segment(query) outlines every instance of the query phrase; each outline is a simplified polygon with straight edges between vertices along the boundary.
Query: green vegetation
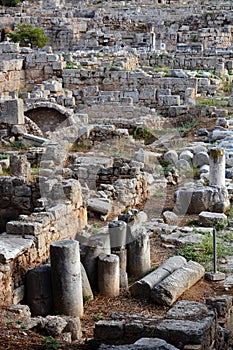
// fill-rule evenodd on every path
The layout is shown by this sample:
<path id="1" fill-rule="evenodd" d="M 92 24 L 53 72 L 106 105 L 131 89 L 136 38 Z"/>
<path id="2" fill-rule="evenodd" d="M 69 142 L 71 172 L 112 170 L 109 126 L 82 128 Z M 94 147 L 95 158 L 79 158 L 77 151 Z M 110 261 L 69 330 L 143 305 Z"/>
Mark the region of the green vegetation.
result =
<path id="1" fill-rule="evenodd" d="M 170 69 L 169 67 L 165 67 L 155 66 L 153 69 L 154 72 L 162 72 L 166 73 L 166 76 L 169 76 L 170 74 Z"/>
<path id="2" fill-rule="evenodd" d="M 91 299 L 91 295 L 87 295 L 89 296 L 83 296 L 83 301 L 84 303 Z"/>
<path id="3" fill-rule="evenodd" d="M 191 41 L 193 42 L 197 42 L 198 40 L 198 39 L 197 35 L 193 34 L 192 36 L 191 34 Z"/>
<path id="4" fill-rule="evenodd" d="M 11 147 L 12 148 L 23 149 L 27 149 L 26 148 L 23 142 L 21 141 L 15 141 L 10 145 Z"/>
<path id="5" fill-rule="evenodd" d="M 10 41 L 15 42 L 19 42 L 22 46 L 31 44 L 33 46 L 41 48 L 45 46 L 45 45 L 48 41 L 48 37 L 45 36 L 44 31 L 43 29 L 35 27 L 30 24 L 29 24 L 22 23 L 18 24 L 17 29 L 16 31 L 8 34 Z"/>
<path id="6" fill-rule="evenodd" d="M 153 133 L 153 130 L 151 130 L 146 126 L 142 125 L 144 126 L 134 127 L 131 133 L 132 136 L 136 139 L 143 139 L 146 145 L 153 143 L 157 138 L 156 137 Z"/>
<path id="7" fill-rule="evenodd" d="M 95 322 L 96 321 L 97 321 L 105 319 L 105 317 L 101 314 L 96 314 L 96 316 L 95 314 L 93 318 Z"/>
<path id="8" fill-rule="evenodd" d="M 8 154 L 0 153 L 0 160 L 7 159 L 10 157 Z"/>
<path id="9" fill-rule="evenodd" d="M 6 167 L 8 168 L 3 168 L 2 171 L 1 176 L 10 176 L 10 167 Z"/>
<path id="10" fill-rule="evenodd" d="M 232 88 L 232 79 L 225 79 L 223 83 L 223 85 L 222 89 L 225 93 L 230 94 L 231 94 Z"/>
<path id="11" fill-rule="evenodd" d="M 0 0 L 0 6 L 11 7 L 15 7 L 18 3 L 22 2 L 22 0 Z"/>
<path id="12" fill-rule="evenodd" d="M 179 132 L 185 132 L 189 131 L 195 127 L 197 127 L 199 125 L 199 121 L 197 120 L 189 120 L 191 121 L 187 121 L 181 124 L 181 126 L 179 126 L 175 129 Z"/>
<path id="13" fill-rule="evenodd" d="M 197 100 L 197 106 L 201 106 L 205 105 L 210 106 L 217 106 L 226 107 L 228 104 L 228 102 L 223 100 L 209 99 L 201 99 Z"/>
<path id="14" fill-rule="evenodd" d="M 73 62 L 68 61 L 67 60 L 65 69 L 81 69 L 82 67 L 82 65 L 77 65 L 77 64 Z"/>
<path id="15" fill-rule="evenodd" d="M 201 264 L 206 268 L 210 268 L 213 260 L 213 238 L 212 233 L 206 232 L 204 238 L 201 243 L 187 243 L 183 244 L 181 248 L 178 250 L 178 254 L 184 257 L 188 260 L 192 260 L 197 262 Z M 233 249 L 232 244 L 228 241 L 229 237 L 233 238 L 233 235 L 229 233 L 224 236 L 221 232 L 221 237 L 217 237 L 217 254 L 218 260 L 228 255 L 233 255 Z"/>
<path id="16" fill-rule="evenodd" d="M 56 350 L 61 347 L 61 345 L 59 341 L 59 340 L 56 339 L 51 336 L 48 336 L 44 337 L 42 344 L 43 349 L 48 350 Z"/>

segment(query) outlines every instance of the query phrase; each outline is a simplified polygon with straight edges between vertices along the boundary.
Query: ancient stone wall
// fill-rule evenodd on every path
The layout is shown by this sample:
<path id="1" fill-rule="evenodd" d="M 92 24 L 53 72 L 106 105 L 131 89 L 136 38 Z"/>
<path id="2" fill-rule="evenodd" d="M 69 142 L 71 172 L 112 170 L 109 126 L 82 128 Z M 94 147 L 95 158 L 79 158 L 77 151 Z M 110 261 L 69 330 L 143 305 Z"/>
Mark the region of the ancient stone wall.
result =
<path id="1" fill-rule="evenodd" d="M 77 180 L 68 180 L 63 183 L 68 203 L 56 204 L 41 212 L 33 213 L 30 215 L 22 215 L 16 220 L 7 222 L 6 227 L 6 234 L 0 236 L 0 296 L 0 305 L 15 303 L 19 303 L 24 297 L 24 281 L 27 270 L 43 263 L 49 258 L 49 247 L 52 242 L 62 239 L 74 239 L 77 231 L 82 229 L 87 223 L 87 216 L 86 209 L 83 205 L 80 185 Z M 30 187 L 19 184 L 20 180 L 16 179 L 18 182 L 14 189 L 17 195 L 19 191 L 24 190 L 25 196 L 21 198 L 21 206 L 23 198 L 30 200 L 26 196 L 30 191 Z M 19 199 L 15 194 L 14 199 Z M 6 192 L 6 185 L 4 187 Z"/>

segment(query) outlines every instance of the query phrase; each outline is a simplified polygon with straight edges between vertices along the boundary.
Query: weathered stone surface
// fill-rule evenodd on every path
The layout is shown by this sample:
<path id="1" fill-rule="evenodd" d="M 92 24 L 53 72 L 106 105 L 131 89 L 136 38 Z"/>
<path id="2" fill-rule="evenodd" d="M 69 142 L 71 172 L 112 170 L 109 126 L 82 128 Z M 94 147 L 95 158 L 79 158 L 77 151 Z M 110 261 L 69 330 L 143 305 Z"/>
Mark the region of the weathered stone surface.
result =
<path id="1" fill-rule="evenodd" d="M 164 211 L 163 214 L 163 218 L 165 223 L 169 225 L 177 225 L 179 221 L 179 219 L 177 215 L 173 212 L 169 211 Z"/>
<path id="2" fill-rule="evenodd" d="M 227 217 L 225 214 L 221 213 L 207 212 L 204 211 L 199 214 L 199 221 L 202 226 L 208 227 L 212 227 L 216 225 L 217 224 L 221 225 L 226 226 L 227 222 Z"/>
<path id="3" fill-rule="evenodd" d="M 211 186 L 200 186 L 192 185 L 185 188 L 179 188 L 175 193 L 175 202 L 176 202 L 174 210 L 177 213 L 182 214 L 186 213 L 193 214 L 199 214 L 201 211 L 224 212 L 229 208 L 229 201 L 227 189 L 223 187 Z"/>
<path id="4" fill-rule="evenodd" d="M 150 298 L 152 289 L 168 276 L 177 269 L 181 267 L 186 263 L 186 259 L 181 256 L 175 256 L 168 259 L 156 269 L 152 272 L 140 280 L 134 283 L 130 288 L 131 295 L 134 297 L 146 298 Z"/>
<path id="5" fill-rule="evenodd" d="M 82 285 L 82 292 L 84 299 L 93 300 L 94 298 L 92 290 L 88 279 L 87 274 L 83 265 L 82 263 L 81 265 L 81 269 Z"/>
<path id="6" fill-rule="evenodd" d="M 31 248 L 33 244 L 33 239 L 27 238 L 27 239 L 19 237 L 20 236 L 2 234 L 1 236 L 0 234 L 0 262 L 4 264 L 14 259 L 18 256 Z"/>
<path id="7" fill-rule="evenodd" d="M 204 267 L 197 263 L 192 261 L 189 261 L 180 268 L 176 270 L 170 275 L 166 278 L 157 286 L 152 289 L 151 296 L 152 300 L 156 303 L 168 305 L 168 306 L 172 305 L 183 292 L 193 286 L 199 280 L 204 276 L 205 271 Z"/>
<path id="8" fill-rule="evenodd" d="M 161 339 L 155 338 L 141 338 L 133 344 L 129 345 L 120 345 L 116 346 L 106 345 L 101 345 L 98 350 L 114 350 L 112 349 L 121 350 L 147 350 L 145 349 L 152 350 L 178 350 L 177 348 L 169 344 L 165 341 Z"/>

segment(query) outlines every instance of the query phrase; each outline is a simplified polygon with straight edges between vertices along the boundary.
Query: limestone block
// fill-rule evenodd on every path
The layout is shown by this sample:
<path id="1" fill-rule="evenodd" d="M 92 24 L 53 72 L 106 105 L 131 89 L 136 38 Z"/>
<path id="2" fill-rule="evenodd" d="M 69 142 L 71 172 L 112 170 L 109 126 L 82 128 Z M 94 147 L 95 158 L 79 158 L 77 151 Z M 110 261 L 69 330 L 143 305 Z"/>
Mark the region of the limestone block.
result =
<path id="1" fill-rule="evenodd" d="M 194 346 L 200 346 L 196 349 L 211 349 L 212 339 L 211 334 L 215 335 L 215 318 L 213 314 L 210 316 L 197 321 L 193 320 L 167 319 L 162 320 L 156 327 L 155 333 L 157 337 L 163 338 L 168 342 L 180 348 L 180 344 L 187 345 L 191 344 Z M 186 347 L 186 350 L 191 348 Z M 185 347 L 181 348 L 185 349 Z"/>
<path id="2" fill-rule="evenodd" d="M 100 198 L 90 198 L 88 201 L 88 209 L 94 212 L 96 212 L 103 215 L 109 214 L 111 210 L 112 206 L 112 205 L 109 200 L 104 199 Z"/>
<path id="3" fill-rule="evenodd" d="M 16 186 L 15 189 L 15 196 L 30 197 L 31 195 L 31 188 L 28 186 Z"/>
<path id="4" fill-rule="evenodd" d="M 98 350 L 177 350 L 179 349 L 169 344 L 164 340 L 156 338 L 142 338 L 138 340 L 133 344 L 113 346 L 109 345 L 101 345 Z"/>
<path id="5" fill-rule="evenodd" d="M 182 151 L 179 156 L 179 159 L 184 159 L 190 163 L 192 163 L 193 157 L 193 153 L 191 151 L 187 150 L 183 151 Z"/>
<path id="6" fill-rule="evenodd" d="M 64 316 L 62 317 L 66 320 L 67 324 L 64 329 L 63 332 L 63 333 L 70 332 L 71 334 L 71 340 L 74 341 L 81 338 L 82 336 L 81 324 L 80 319 L 79 317 L 71 316 Z"/>
<path id="7" fill-rule="evenodd" d="M 167 151 L 164 155 L 164 161 L 169 162 L 171 164 L 175 165 L 178 159 L 178 155 L 176 151 L 174 150 L 171 150 Z"/>
<path id="8" fill-rule="evenodd" d="M 134 283 L 130 288 L 131 295 L 134 297 L 146 298 L 150 298 L 152 289 L 168 276 L 173 272 L 181 267 L 186 263 L 186 259 L 181 256 L 175 256 L 168 259 L 156 269 L 149 274 L 144 277 L 140 280 Z"/>
<path id="9" fill-rule="evenodd" d="M 52 65 L 53 70 L 63 70 L 65 68 L 66 64 L 67 63 L 60 61 L 62 62 L 53 62 Z"/>
<path id="10" fill-rule="evenodd" d="M 21 238 L 18 236 L 14 235 L 0 235 L 0 263 L 5 264 L 11 260 L 15 259 L 16 258 L 23 253 L 31 248 L 33 244 L 33 239 L 26 238 Z"/>
<path id="11" fill-rule="evenodd" d="M 62 84 L 63 83 L 54 80 L 54 81 L 49 82 L 45 82 L 44 85 L 46 90 L 48 90 L 53 93 L 58 92 L 59 92 L 63 91 Z"/>
<path id="12" fill-rule="evenodd" d="M 229 207 L 229 201 L 227 189 L 223 187 L 219 188 L 216 186 L 194 186 L 194 185 L 187 188 L 182 188 L 178 189 L 175 193 L 175 206 L 174 211 L 177 213 L 182 214 L 180 213 L 198 214 L 202 211 L 206 211 L 217 212 L 221 213 L 226 211 Z"/>
<path id="13" fill-rule="evenodd" d="M 139 100 L 149 100 L 154 101 L 156 98 L 156 89 L 152 86 L 144 86 L 144 88 L 139 91 Z"/>
<path id="14" fill-rule="evenodd" d="M 26 128 L 25 126 L 21 125 L 13 125 L 11 129 L 11 132 L 15 135 L 21 136 L 22 135 L 26 133 L 27 133 Z"/>
<path id="15" fill-rule="evenodd" d="M 222 213 L 218 213 L 202 211 L 199 215 L 199 224 L 205 227 L 214 227 L 216 224 L 226 226 L 227 222 L 227 217 L 226 215 Z"/>
<path id="16" fill-rule="evenodd" d="M 0 43 L 0 51 L 1 55 L 3 53 L 19 53 L 20 51 L 19 43 L 12 43 L 4 41 Z"/>
<path id="17" fill-rule="evenodd" d="M 23 177 L 28 181 L 29 181 L 31 177 L 30 164 L 27 160 L 27 159 L 26 155 L 11 155 L 10 158 L 10 171 L 12 176 Z"/>
<path id="18" fill-rule="evenodd" d="M 12 124 L 24 124 L 24 115 L 23 100 L 21 99 L 11 99 L 13 100 L 8 100 L 0 102 L 0 121 L 5 123 Z"/>
<path id="19" fill-rule="evenodd" d="M 180 96 L 178 95 L 159 95 L 158 98 L 158 106 L 180 106 Z"/>
<path id="20" fill-rule="evenodd" d="M 198 152 L 200 153 L 196 153 L 193 158 L 193 166 L 195 167 L 199 167 L 206 164 L 209 164 L 209 157 L 208 153 L 204 152 Z"/>
<path id="21" fill-rule="evenodd" d="M 65 196 L 74 204 L 77 204 L 78 207 L 82 206 L 82 194 L 80 182 L 78 180 L 70 179 L 69 180 L 65 180 L 63 183 L 63 188 Z"/>
<path id="22" fill-rule="evenodd" d="M 13 304 L 17 304 L 21 302 L 24 298 L 25 294 L 25 287 L 26 286 L 22 285 L 18 287 L 13 290 Z"/>
<path id="23" fill-rule="evenodd" d="M 183 159 L 179 159 L 175 164 L 175 167 L 178 169 L 179 173 L 183 174 L 190 173 L 190 171 L 192 171 L 191 165 L 190 164 L 187 160 Z"/>
<path id="24" fill-rule="evenodd" d="M 173 212 L 169 211 L 164 211 L 163 214 L 163 218 L 165 223 L 169 225 L 177 225 L 179 221 L 179 219 L 177 215 Z"/>
<path id="25" fill-rule="evenodd" d="M 48 315 L 44 320 L 44 327 L 47 333 L 53 337 L 55 337 L 61 334 L 64 330 L 67 325 L 67 322 L 65 318 L 58 316 L 52 316 Z"/>
<path id="26" fill-rule="evenodd" d="M 169 306 L 173 304 L 184 291 L 190 288 L 201 279 L 204 275 L 205 271 L 204 267 L 197 263 L 192 261 L 189 261 L 180 268 L 176 270 L 170 275 L 166 278 L 157 286 L 152 289 L 151 295 L 151 299 L 156 303 L 167 305 Z"/>
<path id="27" fill-rule="evenodd" d="M 94 334 L 94 338 L 99 341 L 103 341 L 102 340 L 106 343 L 106 333 L 108 336 L 109 340 L 114 343 L 114 341 L 118 341 L 123 338 L 124 334 L 124 326 L 125 322 L 123 321 L 110 321 L 100 320 L 102 321 L 98 321 L 95 325 Z"/>

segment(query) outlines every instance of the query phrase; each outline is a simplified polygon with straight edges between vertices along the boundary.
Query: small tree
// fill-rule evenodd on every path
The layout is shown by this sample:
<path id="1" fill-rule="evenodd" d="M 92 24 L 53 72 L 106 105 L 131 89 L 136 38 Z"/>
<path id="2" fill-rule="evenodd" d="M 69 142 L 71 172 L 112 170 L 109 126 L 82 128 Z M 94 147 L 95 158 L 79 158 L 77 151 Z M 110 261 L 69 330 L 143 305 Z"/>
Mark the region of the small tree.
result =
<path id="1" fill-rule="evenodd" d="M 48 37 L 45 36 L 44 31 L 45 30 L 35 27 L 34 28 L 31 24 L 27 24 L 21 23 L 22 24 L 18 24 L 17 29 L 16 31 L 8 34 L 8 36 L 12 42 L 18 42 L 22 45 L 26 45 L 31 44 L 32 46 L 36 46 L 40 48 L 42 48 L 48 41 Z"/>

